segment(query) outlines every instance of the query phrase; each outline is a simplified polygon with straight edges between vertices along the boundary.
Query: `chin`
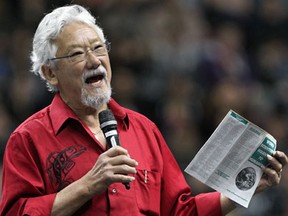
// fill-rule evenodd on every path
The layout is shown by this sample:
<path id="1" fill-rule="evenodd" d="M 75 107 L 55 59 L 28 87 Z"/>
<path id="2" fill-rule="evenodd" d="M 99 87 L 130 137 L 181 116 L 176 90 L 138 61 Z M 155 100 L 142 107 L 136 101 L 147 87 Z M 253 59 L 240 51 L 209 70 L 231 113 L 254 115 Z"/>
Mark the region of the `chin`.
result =
<path id="1" fill-rule="evenodd" d="M 104 92 L 99 92 L 97 89 L 96 95 L 94 91 L 94 95 L 90 94 L 84 89 L 82 89 L 81 100 L 82 104 L 89 107 L 97 109 L 98 108 L 104 105 L 108 104 L 109 101 L 111 97 L 112 89 L 110 88 L 108 88 L 108 90 Z M 100 91 L 102 91 L 101 89 Z"/>

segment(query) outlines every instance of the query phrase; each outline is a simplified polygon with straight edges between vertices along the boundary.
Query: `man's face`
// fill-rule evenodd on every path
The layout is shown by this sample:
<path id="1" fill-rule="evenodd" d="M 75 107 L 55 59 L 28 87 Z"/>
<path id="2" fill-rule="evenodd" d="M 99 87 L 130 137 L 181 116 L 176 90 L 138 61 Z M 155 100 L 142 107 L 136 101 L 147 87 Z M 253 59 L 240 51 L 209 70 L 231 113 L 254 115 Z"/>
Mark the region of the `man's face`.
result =
<path id="1" fill-rule="evenodd" d="M 86 24 L 74 22 L 67 25 L 60 34 L 55 41 L 58 48 L 56 55 L 56 57 L 71 56 L 70 58 L 56 59 L 56 68 L 52 69 L 55 77 L 54 82 L 57 86 L 63 100 L 73 109 L 80 109 L 84 106 L 96 108 L 106 104 L 110 98 L 111 92 L 110 81 L 111 83 L 111 70 L 109 58 L 105 45 L 93 28 Z"/>

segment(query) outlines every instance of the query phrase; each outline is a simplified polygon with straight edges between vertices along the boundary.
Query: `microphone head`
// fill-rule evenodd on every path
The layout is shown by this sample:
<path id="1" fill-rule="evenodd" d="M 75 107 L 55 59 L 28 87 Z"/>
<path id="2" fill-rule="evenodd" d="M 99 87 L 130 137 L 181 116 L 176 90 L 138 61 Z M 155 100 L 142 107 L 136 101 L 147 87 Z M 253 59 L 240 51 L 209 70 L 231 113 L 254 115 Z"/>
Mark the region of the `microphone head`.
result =
<path id="1" fill-rule="evenodd" d="M 111 110 L 109 109 L 108 109 L 101 111 L 99 114 L 99 118 L 100 124 L 107 121 L 114 120 L 115 120 L 115 118 Z"/>
<path id="2" fill-rule="evenodd" d="M 114 116 L 111 110 L 109 109 L 105 109 L 107 110 L 104 110 L 99 113 L 99 117 L 100 127 L 102 130 L 109 130 L 117 128 L 117 121 L 116 121 Z"/>

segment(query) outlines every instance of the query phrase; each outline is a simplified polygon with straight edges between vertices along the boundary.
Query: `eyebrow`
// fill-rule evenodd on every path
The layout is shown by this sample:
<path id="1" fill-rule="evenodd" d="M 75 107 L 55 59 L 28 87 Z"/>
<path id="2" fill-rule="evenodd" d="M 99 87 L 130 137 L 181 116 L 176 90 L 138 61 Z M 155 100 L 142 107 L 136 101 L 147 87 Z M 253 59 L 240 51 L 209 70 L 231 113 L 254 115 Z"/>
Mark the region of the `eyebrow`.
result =
<path id="1" fill-rule="evenodd" d="M 67 46 L 67 50 L 70 50 L 76 48 L 83 48 L 83 46 L 77 43 L 72 43 Z M 105 43 L 100 40 L 96 38 L 94 39 L 93 39 L 89 41 L 89 45 L 96 44 L 103 44 Z"/>

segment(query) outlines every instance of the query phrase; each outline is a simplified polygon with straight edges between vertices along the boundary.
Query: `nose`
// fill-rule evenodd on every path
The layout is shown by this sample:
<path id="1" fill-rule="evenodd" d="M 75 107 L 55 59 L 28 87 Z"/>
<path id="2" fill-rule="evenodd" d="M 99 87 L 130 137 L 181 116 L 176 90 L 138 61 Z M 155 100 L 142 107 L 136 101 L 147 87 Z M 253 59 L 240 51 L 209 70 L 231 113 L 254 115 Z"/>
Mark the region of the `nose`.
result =
<path id="1" fill-rule="evenodd" d="M 98 68 L 99 66 L 100 64 L 101 66 L 101 62 L 99 58 L 100 57 L 98 57 L 90 50 L 88 50 L 86 54 L 87 63 L 87 67 L 90 68 Z"/>

